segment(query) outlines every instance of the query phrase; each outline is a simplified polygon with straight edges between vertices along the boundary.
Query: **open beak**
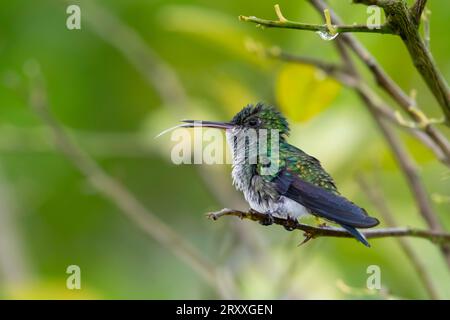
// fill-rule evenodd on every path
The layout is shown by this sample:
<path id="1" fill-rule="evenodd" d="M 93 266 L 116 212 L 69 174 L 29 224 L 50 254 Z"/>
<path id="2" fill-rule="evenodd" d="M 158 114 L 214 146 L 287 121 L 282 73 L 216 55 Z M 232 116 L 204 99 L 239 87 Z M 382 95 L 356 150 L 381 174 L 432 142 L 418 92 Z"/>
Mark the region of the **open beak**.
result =
<path id="1" fill-rule="evenodd" d="M 187 123 L 186 124 L 182 126 L 187 128 L 200 127 L 211 128 L 224 129 L 229 129 L 233 128 L 234 125 L 230 123 L 226 122 L 203 121 L 199 120 L 182 120 L 181 122 Z"/>

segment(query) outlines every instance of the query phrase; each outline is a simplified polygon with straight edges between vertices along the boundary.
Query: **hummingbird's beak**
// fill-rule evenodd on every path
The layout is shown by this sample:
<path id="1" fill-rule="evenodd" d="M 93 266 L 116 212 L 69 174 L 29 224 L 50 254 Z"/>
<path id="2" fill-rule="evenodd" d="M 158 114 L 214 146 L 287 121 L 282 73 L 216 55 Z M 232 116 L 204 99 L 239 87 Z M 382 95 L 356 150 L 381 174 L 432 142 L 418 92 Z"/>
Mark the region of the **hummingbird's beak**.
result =
<path id="1" fill-rule="evenodd" d="M 186 124 L 182 126 L 187 128 L 200 127 L 209 128 L 226 129 L 224 130 L 233 128 L 234 125 L 232 123 L 224 122 L 205 121 L 197 120 L 182 120 L 181 122 L 187 123 Z"/>

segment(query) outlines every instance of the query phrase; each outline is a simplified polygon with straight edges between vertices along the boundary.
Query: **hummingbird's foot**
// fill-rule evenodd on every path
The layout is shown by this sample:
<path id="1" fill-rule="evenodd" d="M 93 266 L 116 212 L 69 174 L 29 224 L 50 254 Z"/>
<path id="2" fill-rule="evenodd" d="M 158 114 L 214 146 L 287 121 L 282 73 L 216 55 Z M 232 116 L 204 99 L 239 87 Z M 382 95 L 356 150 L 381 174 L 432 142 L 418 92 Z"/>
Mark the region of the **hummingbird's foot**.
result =
<path id="1" fill-rule="evenodd" d="M 273 224 L 274 223 L 274 219 L 271 213 L 266 213 L 264 217 L 265 218 L 259 221 L 259 222 L 261 225 L 268 226 Z"/>
<path id="2" fill-rule="evenodd" d="M 286 220 L 286 223 L 282 226 L 288 231 L 292 231 L 296 229 L 297 225 L 297 220 L 288 216 Z"/>

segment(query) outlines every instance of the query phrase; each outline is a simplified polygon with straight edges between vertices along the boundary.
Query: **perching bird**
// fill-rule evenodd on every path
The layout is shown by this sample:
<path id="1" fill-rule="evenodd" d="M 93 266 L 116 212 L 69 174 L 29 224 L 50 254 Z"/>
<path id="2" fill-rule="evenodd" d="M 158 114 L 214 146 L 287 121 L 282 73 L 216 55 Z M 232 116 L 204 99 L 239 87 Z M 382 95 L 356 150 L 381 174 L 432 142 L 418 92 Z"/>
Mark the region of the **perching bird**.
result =
<path id="1" fill-rule="evenodd" d="M 340 225 L 359 241 L 370 248 L 368 241 L 356 228 L 368 228 L 376 226 L 380 221 L 367 215 L 366 211 L 340 195 L 332 178 L 322 167 L 319 161 L 286 141 L 289 131 L 289 126 L 285 117 L 272 107 L 259 103 L 245 107 L 229 122 L 220 122 L 185 120 L 185 127 L 193 127 L 199 125 L 203 127 L 225 129 L 228 142 L 232 150 L 233 160 L 232 178 L 234 184 L 238 190 L 242 191 L 252 210 L 266 214 L 265 224 L 271 224 L 274 216 L 294 221 L 308 213 Z M 262 131 L 266 132 L 267 140 L 267 158 L 259 156 L 255 162 L 249 161 L 250 143 L 246 144 L 238 143 L 242 136 L 247 136 L 250 131 L 256 132 L 258 138 L 262 137 Z M 278 158 L 274 160 L 275 151 L 271 151 L 272 141 L 279 141 L 277 150 Z M 276 161 L 275 171 L 267 173 L 268 167 L 272 165 L 271 161 Z M 253 150 L 258 150 L 260 139 L 256 139 L 258 147 Z"/>

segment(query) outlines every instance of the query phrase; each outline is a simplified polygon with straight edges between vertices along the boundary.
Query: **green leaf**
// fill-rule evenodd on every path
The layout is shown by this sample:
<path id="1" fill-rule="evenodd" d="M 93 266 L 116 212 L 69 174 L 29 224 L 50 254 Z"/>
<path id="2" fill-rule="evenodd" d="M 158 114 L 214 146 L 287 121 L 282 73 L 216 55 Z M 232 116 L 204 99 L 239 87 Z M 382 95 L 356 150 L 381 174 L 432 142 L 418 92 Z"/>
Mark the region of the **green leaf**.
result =
<path id="1" fill-rule="evenodd" d="M 330 105 L 340 91 L 341 85 L 336 81 L 327 76 L 320 70 L 312 66 L 297 64 L 299 65 L 287 64 L 281 69 L 278 75 L 276 83 L 276 96 L 279 107 L 291 120 L 301 122 L 309 120 L 318 114 Z"/>

